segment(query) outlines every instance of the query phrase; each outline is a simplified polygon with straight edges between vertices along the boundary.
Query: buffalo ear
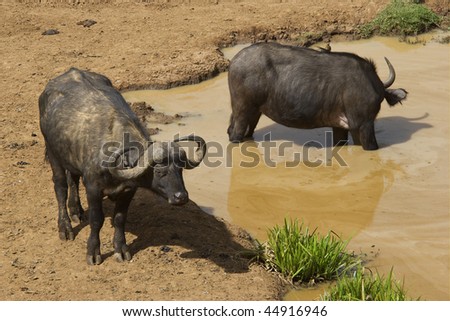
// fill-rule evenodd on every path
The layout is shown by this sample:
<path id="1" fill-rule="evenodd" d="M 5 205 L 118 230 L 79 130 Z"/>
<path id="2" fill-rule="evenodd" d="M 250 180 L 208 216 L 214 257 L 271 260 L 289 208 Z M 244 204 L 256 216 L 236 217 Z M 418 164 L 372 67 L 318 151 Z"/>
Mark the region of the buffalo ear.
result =
<path id="1" fill-rule="evenodd" d="M 393 106 L 398 103 L 402 104 L 402 100 L 406 99 L 408 92 L 405 90 L 401 88 L 397 89 L 385 89 L 385 98 L 389 105 L 392 106 Z"/>

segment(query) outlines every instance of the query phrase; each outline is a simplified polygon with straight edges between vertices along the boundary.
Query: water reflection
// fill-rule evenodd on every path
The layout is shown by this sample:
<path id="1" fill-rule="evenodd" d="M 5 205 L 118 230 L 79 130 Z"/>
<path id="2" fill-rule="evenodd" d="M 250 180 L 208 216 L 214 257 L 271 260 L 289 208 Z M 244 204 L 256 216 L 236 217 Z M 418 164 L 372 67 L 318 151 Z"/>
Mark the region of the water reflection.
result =
<path id="1" fill-rule="evenodd" d="M 228 195 L 228 211 L 233 221 L 239 225 L 249 227 L 258 238 L 265 239 L 266 235 L 266 229 L 276 224 L 281 224 L 284 218 L 297 218 L 310 226 L 317 227 L 324 233 L 331 229 L 346 237 L 353 236 L 370 224 L 379 201 L 384 192 L 388 190 L 394 180 L 393 172 L 401 168 L 392 161 L 383 161 L 377 153 L 366 153 L 359 147 L 348 146 L 340 149 L 339 154 L 346 163 L 346 167 L 334 162 L 329 167 L 324 162 L 316 167 L 311 167 L 303 162 L 294 168 L 285 162 L 277 163 L 275 167 L 269 167 L 263 160 L 263 153 L 254 143 L 245 142 L 254 146 L 248 148 L 252 153 L 261 155 L 257 166 L 246 168 L 238 165 L 243 161 L 243 156 L 239 149 L 233 149 L 233 165 L 231 172 L 230 188 Z M 318 149 L 314 148 L 315 155 L 309 157 L 318 160 L 323 160 L 327 153 L 331 153 L 331 148 Z"/>

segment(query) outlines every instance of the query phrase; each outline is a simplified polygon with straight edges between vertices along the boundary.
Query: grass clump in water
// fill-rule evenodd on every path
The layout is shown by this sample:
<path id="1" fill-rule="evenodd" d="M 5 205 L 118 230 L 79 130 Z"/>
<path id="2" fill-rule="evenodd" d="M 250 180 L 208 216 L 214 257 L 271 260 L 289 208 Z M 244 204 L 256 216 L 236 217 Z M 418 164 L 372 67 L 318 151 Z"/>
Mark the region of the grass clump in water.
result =
<path id="1" fill-rule="evenodd" d="M 320 281 L 329 280 L 334 280 L 350 269 L 360 264 L 360 260 L 353 255 L 346 252 L 348 241 L 341 240 L 338 236 L 331 232 L 324 236 L 318 235 L 317 230 L 311 231 L 301 223 L 300 226 L 296 220 L 288 222 L 285 220 L 283 226 L 276 226 L 268 231 L 268 241 L 262 244 L 258 242 L 258 258 L 263 261 L 266 267 L 271 270 L 279 272 L 286 280 L 292 283 L 299 282 L 315 283 Z"/>
<path id="2" fill-rule="evenodd" d="M 329 232 L 324 236 L 319 235 L 316 229 L 312 231 L 296 220 L 288 222 L 285 218 L 283 226 L 276 226 L 268 230 L 268 241 L 264 243 L 257 242 L 256 249 L 248 253 L 252 258 L 262 262 L 270 270 L 277 272 L 286 280 L 293 284 L 304 283 L 312 284 L 322 281 L 336 281 L 333 286 L 319 298 L 323 301 L 402 301 L 409 300 L 404 289 L 404 283 L 394 279 L 393 268 L 387 276 L 380 276 L 378 272 L 374 275 L 370 270 L 363 267 L 362 260 L 354 255 L 347 252 L 346 248 L 349 241 L 344 241 L 333 232 Z"/>
<path id="3" fill-rule="evenodd" d="M 404 287 L 404 283 L 394 279 L 393 268 L 387 276 L 380 276 L 379 274 L 365 273 L 366 269 L 360 267 L 351 274 L 347 274 L 339 278 L 335 285 L 321 296 L 320 299 L 326 301 L 403 301 L 408 300 Z"/>
<path id="4" fill-rule="evenodd" d="M 366 38 L 372 36 L 373 34 L 388 35 L 397 35 L 401 36 L 416 35 L 427 31 L 436 26 L 440 23 L 441 19 L 440 17 L 424 5 L 416 3 L 418 1 L 404 0 L 392 0 L 390 4 L 383 10 L 382 10 L 374 20 L 360 28 L 361 36 Z"/>

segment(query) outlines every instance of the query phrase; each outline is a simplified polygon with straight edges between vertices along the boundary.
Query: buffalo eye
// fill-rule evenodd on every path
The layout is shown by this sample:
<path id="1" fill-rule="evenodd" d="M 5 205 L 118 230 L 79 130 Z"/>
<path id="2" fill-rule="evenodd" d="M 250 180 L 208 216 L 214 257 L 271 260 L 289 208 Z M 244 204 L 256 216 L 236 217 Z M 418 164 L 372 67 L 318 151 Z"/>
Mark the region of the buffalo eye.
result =
<path id="1" fill-rule="evenodd" d="M 160 178 L 161 178 L 167 175 L 168 171 L 168 167 L 166 166 L 156 165 L 154 168 L 154 174 Z"/>

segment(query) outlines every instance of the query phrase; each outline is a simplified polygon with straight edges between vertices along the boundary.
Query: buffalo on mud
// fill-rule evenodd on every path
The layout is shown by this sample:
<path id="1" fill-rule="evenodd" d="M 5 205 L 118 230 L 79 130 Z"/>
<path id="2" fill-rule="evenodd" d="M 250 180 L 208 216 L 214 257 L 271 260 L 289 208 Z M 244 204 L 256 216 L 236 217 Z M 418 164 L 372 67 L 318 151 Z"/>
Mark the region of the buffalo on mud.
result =
<path id="1" fill-rule="evenodd" d="M 366 150 L 377 150 L 378 146 L 375 136 L 374 122 L 384 99 L 392 106 L 406 98 L 407 92 L 403 89 L 388 89 L 395 81 L 395 71 L 389 60 L 385 58 L 389 69 L 389 78 L 383 83 L 377 75 L 375 65 L 371 60 L 364 59 L 354 54 L 290 46 L 273 43 L 258 43 L 241 50 L 230 62 L 228 78 L 232 110 L 228 132 L 230 142 L 240 142 L 247 138 L 251 138 L 262 113 L 280 124 L 290 127 L 308 129 L 323 127 L 333 127 L 333 145 L 346 143 L 350 132 L 355 144 L 361 145 Z"/>
<path id="2" fill-rule="evenodd" d="M 85 186 L 89 210 L 88 214 L 90 233 L 87 244 L 87 264 L 101 264 L 100 241 L 99 234 L 104 221 L 102 199 L 106 196 L 115 201 L 113 224 L 115 229 L 113 241 L 115 256 L 118 261 L 131 260 L 131 255 L 127 245 L 124 232 L 128 207 L 138 187 L 147 188 L 167 198 L 170 204 L 180 205 L 188 202 L 188 194 L 183 183 L 182 170 L 198 167 L 206 153 L 206 143 L 201 137 L 193 135 L 177 139 L 172 142 L 152 142 L 149 133 L 118 91 L 114 89 L 109 79 L 99 74 L 73 68 L 50 81 L 39 98 L 40 126 L 45 140 L 46 154 L 53 173 L 54 188 L 58 204 L 58 222 L 59 236 L 62 240 L 75 239 L 69 214 L 74 222 L 83 218 L 78 192 L 79 178 Z M 193 141 L 196 145 L 194 153 L 189 158 L 186 150 L 181 147 L 181 141 Z M 69 201 L 66 205 L 69 190 Z"/>

